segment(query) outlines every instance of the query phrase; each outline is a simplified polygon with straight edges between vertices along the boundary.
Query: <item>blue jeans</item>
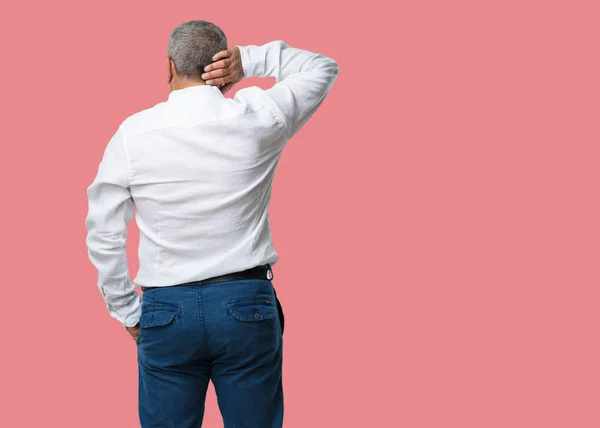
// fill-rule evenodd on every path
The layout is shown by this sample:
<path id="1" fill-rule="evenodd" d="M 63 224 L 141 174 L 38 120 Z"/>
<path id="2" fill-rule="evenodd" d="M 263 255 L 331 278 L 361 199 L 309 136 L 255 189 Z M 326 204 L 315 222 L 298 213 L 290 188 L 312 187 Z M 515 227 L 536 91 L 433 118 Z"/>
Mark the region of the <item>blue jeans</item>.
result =
<path id="1" fill-rule="evenodd" d="M 202 425 L 206 393 L 209 381 L 213 382 L 225 428 L 282 428 L 283 418 L 282 363 L 282 325 L 278 315 L 276 296 L 271 281 L 264 279 L 250 279 L 200 285 L 189 285 L 147 289 L 143 294 L 139 336 L 137 340 L 139 376 L 139 415 L 142 428 L 198 428 Z"/>

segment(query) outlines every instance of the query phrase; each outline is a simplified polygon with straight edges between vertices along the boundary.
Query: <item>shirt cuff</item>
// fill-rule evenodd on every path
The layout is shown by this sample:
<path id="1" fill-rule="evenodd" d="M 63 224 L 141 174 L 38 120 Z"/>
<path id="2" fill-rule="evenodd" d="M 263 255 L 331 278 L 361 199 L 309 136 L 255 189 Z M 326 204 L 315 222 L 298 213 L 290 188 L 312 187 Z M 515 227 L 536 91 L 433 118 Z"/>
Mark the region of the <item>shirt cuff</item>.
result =
<path id="1" fill-rule="evenodd" d="M 133 304 L 124 311 L 120 311 L 125 313 L 121 315 L 121 322 L 124 327 L 132 327 L 136 326 L 140 319 L 141 315 L 141 295 L 135 291 L 132 292 L 136 294 Z M 115 319 L 116 317 L 114 313 Z"/>
<path id="2" fill-rule="evenodd" d="M 141 313 L 136 316 L 131 316 L 127 318 L 123 321 L 123 326 L 127 328 L 128 327 L 133 327 L 137 325 L 140 319 L 141 315 Z"/>

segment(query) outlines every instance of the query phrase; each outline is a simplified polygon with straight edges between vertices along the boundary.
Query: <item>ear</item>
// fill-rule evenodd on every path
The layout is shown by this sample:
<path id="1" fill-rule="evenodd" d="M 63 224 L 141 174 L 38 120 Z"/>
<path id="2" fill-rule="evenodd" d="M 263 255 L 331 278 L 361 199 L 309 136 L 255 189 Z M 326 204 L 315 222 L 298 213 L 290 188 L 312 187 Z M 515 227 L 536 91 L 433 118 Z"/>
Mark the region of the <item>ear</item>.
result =
<path id="1" fill-rule="evenodd" d="M 167 80 L 170 85 L 173 80 L 174 78 L 176 73 L 174 64 L 171 58 L 167 57 L 166 59 L 167 71 Z"/>

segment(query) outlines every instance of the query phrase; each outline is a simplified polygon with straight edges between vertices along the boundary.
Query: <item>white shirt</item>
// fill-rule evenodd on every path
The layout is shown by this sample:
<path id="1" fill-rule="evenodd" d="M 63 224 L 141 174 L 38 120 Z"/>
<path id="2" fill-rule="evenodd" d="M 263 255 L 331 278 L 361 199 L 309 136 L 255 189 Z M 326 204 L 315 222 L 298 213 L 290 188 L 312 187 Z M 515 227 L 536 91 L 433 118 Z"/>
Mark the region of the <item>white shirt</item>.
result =
<path id="1" fill-rule="evenodd" d="M 167 100 L 131 116 L 122 122 L 106 148 L 95 179 L 88 189 L 89 210 L 86 218 L 88 255 L 98 272 L 98 286 L 111 316 L 127 326 L 137 325 L 141 310 L 141 299 L 134 286 L 170 286 L 243 270 L 266 263 L 274 264 L 278 257 L 272 243 L 268 214 L 272 180 L 282 151 L 288 141 L 315 112 L 337 78 L 339 68 L 336 61 L 322 55 L 289 47 L 284 41 L 276 41 L 260 46 L 239 46 L 245 76 L 276 77 L 276 85 L 266 90 L 254 86 L 239 90 L 233 99 L 225 98 L 216 86 L 195 86 L 171 92 Z M 129 278 L 126 252 L 127 224 L 132 218 L 134 205 L 136 209 L 136 222 L 140 230 L 139 257 L 140 268 L 133 282 Z"/>

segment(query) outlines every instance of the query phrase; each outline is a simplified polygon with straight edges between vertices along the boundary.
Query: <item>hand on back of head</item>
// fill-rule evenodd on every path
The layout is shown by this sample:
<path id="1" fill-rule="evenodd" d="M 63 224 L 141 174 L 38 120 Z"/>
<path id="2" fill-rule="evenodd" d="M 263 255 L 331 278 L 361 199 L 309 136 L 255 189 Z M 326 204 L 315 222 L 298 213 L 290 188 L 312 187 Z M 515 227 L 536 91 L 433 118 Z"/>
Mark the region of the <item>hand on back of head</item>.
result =
<path id="1" fill-rule="evenodd" d="M 220 51 L 212 57 L 213 62 L 205 67 L 204 72 L 201 77 L 207 85 L 218 86 L 224 95 L 238 82 L 244 77 L 244 72 L 242 66 L 240 51 L 238 47 L 234 46 L 226 50 Z"/>

